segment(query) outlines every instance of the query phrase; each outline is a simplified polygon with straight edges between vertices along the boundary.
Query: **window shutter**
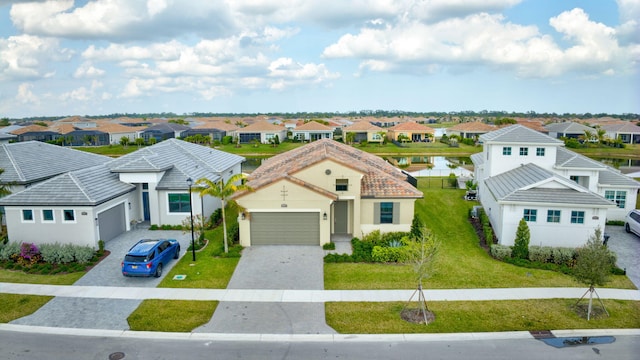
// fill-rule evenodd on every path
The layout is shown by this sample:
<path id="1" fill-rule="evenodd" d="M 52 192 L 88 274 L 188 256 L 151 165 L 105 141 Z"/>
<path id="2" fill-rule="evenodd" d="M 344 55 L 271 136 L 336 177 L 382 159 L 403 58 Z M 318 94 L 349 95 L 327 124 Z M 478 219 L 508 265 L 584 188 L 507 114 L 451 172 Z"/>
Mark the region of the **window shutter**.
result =
<path id="1" fill-rule="evenodd" d="M 374 203 L 374 224 L 380 224 L 380 203 Z"/>
<path id="2" fill-rule="evenodd" d="M 399 224 L 400 220 L 400 203 L 396 202 L 394 202 L 393 205 L 393 224 Z"/>

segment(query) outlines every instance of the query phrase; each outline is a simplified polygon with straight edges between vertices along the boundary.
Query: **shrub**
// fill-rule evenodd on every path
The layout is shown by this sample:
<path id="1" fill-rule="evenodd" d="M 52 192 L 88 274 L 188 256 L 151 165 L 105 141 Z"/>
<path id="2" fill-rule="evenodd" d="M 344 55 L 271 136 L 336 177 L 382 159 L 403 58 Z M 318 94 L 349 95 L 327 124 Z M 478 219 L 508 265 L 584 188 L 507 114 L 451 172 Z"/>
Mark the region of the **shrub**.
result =
<path id="1" fill-rule="evenodd" d="M 352 241 L 352 247 L 353 251 L 351 256 L 354 262 L 372 262 L 372 251 L 374 246 L 375 246 L 373 242 L 369 241 L 365 241 L 354 238 Z"/>
<path id="2" fill-rule="evenodd" d="M 492 229 L 490 225 L 484 225 L 483 227 L 483 231 L 485 238 L 486 245 L 487 244 L 492 244 L 493 242 L 493 233 Z"/>
<path id="3" fill-rule="evenodd" d="M 528 225 L 524 218 L 519 221 L 515 236 L 515 242 L 512 251 L 512 257 L 520 259 L 528 259 L 529 252 L 530 232 Z"/>
<path id="4" fill-rule="evenodd" d="M 239 241 L 239 224 L 236 222 L 233 223 L 228 225 L 227 228 L 227 237 L 229 242 L 232 243 L 238 243 Z"/>
<path id="5" fill-rule="evenodd" d="M 411 233 L 405 232 L 386 232 L 388 233 L 383 233 L 380 238 L 381 244 L 378 245 L 385 246 L 390 246 L 391 243 L 394 242 L 402 243 L 403 240 L 411 235 Z"/>
<path id="6" fill-rule="evenodd" d="M 222 139 L 222 144 L 227 145 L 231 143 L 232 143 L 233 139 L 233 137 L 231 136 L 224 136 Z"/>
<path id="7" fill-rule="evenodd" d="M 9 242 L 0 248 L 0 260 L 5 261 L 12 260 L 12 258 L 19 255 L 20 253 L 20 244 L 16 242 Z"/>
<path id="8" fill-rule="evenodd" d="M 76 262 L 80 264 L 84 264 L 89 263 L 95 254 L 95 252 L 91 247 L 87 246 L 74 246 L 74 258 Z"/>
<path id="9" fill-rule="evenodd" d="M 347 254 L 342 254 L 330 253 L 332 254 L 328 254 L 324 257 L 324 261 L 327 263 L 337 263 L 352 262 L 353 260 L 352 256 Z"/>
<path id="10" fill-rule="evenodd" d="M 323 244 L 323 249 L 326 250 L 335 250 L 335 243 L 331 242 Z"/>
<path id="11" fill-rule="evenodd" d="M 504 260 L 511 257 L 512 248 L 509 246 L 497 244 L 493 244 L 490 248 L 490 252 L 493 257 L 499 260 Z"/>
<path id="12" fill-rule="evenodd" d="M 533 262 L 547 263 L 552 261 L 552 252 L 553 248 L 546 246 L 543 247 L 539 246 L 530 246 L 529 249 L 529 260 Z"/>
<path id="13" fill-rule="evenodd" d="M 565 265 L 569 266 L 572 265 L 572 261 L 575 257 L 576 253 L 576 250 L 571 248 L 553 248 L 552 255 L 552 259 L 554 264 L 561 265 Z"/>
<path id="14" fill-rule="evenodd" d="M 99 248 L 99 252 L 101 255 L 104 251 L 105 242 L 103 240 L 99 240 L 98 243 Z"/>
<path id="15" fill-rule="evenodd" d="M 158 230 L 158 226 L 157 224 L 154 224 L 150 225 L 149 231 L 150 230 Z"/>
<path id="16" fill-rule="evenodd" d="M 372 260 L 375 262 L 402 262 L 406 261 L 407 255 L 404 247 L 392 247 L 374 246 L 372 250 Z"/>
<path id="17" fill-rule="evenodd" d="M 457 178 L 455 174 L 454 173 L 450 173 L 448 179 L 449 186 L 453 188 L 457 188 Z"/>

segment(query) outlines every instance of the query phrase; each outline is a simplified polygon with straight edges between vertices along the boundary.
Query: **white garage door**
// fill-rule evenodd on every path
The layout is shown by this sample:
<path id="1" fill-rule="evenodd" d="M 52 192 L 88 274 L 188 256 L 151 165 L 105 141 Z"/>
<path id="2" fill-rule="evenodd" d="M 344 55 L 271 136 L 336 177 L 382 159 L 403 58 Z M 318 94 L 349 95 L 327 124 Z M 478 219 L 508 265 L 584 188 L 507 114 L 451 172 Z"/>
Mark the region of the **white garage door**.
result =
<path id="1" fill-rule="evenodd" d="M 278 213 L 251 213 L 251 245 L 320 245 L 319 217 L 319 213 L 303 213 L 282 212 Z"/>
<path id="2" fill-rule="evenodd" d="M 124 203 L 98 214 L 98 220 L 100 239 L 106 242 L 116 237 L 126 231 Z"/>

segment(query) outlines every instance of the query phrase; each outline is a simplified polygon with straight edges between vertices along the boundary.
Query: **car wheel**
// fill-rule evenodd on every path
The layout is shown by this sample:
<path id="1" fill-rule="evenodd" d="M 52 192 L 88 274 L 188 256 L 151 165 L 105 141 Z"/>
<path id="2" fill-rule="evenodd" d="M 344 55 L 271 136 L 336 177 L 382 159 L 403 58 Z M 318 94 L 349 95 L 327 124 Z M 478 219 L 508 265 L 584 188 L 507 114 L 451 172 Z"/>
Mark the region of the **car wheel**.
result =
<path id="1" fill-rule="evenodd" d="M 174 255 L 174 259 L 178 259 L 179 257 L 180 249 L 181 248 L 177 247 Z"/>
<path id="2" fill-rule="evenodd" d="M 631 233 L 631 231 L 630 227 L 628 223 L 626 223 L 625 226 L 625 230 L 627 233 Z"/>
<path id="3" fill-rule="evenodd" d="M 162 274 L 162 265 L 161 263 L 159 264 L 158 265 L 154 274 L 155 277 L 160 277 Z"/>

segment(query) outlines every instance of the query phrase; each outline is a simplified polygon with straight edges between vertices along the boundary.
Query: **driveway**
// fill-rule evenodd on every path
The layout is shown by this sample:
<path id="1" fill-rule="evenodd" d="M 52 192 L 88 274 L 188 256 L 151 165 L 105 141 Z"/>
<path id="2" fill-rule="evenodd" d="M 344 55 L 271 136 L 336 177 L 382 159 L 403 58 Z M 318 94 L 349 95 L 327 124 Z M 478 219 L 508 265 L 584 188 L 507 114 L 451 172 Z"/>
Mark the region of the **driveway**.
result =
<path id="1" fill-rule="evenodd" d="M 130 329 L 126 318 L 140 305 L 141 300 L 103 299 L 79 298 L 56 297 L 31 315 L 12 321 L 13 324 L 40 326 L 124 330 Z M 177 262 L 177 260 L 171 261 L 166 268 L 161 278 L 130 278 L 122 276 L 120 264 L 125 254 L 132 245 L 142 238 L 176 238 L 181 244 L 181 256 L 183 256 L 190 243 L 190 234 L 184 234 L 180 231 L 166 231 L 132 230 L 121 235 L 105 244 L 105 249 L 110 251 L 110 255 L 103 260 L 75 283 L 73 285 L 88 286 L 150 287 L 156 287 L 163 278 Z"/>
<path id="2" fill-rule="evenodd" d="M 617 266 L 622 269 L 626 269 L 627 275 L 634 284 L 640 289 L 640 237 L 634 234 L 626 233 L 623 226 L 607 226 L 605 231 L 610 237 L 607 246 L 617 254 Z"/>
<path id="3" fill-rule="evenodd" d="M 323 259 L 324 251 L 318 246 L 274 246 L 253 246 L 245 249 L 227 288 L 232 289 L 276 289 L 299 290 L 324 290 Z M 210 322 L 194 330 L 194 332 L 215 333 L 260 333 L 283 334 L 310 334 L 337 333 L 333 329 L 326 325 L 324 303 L 220 302 Z"/>

